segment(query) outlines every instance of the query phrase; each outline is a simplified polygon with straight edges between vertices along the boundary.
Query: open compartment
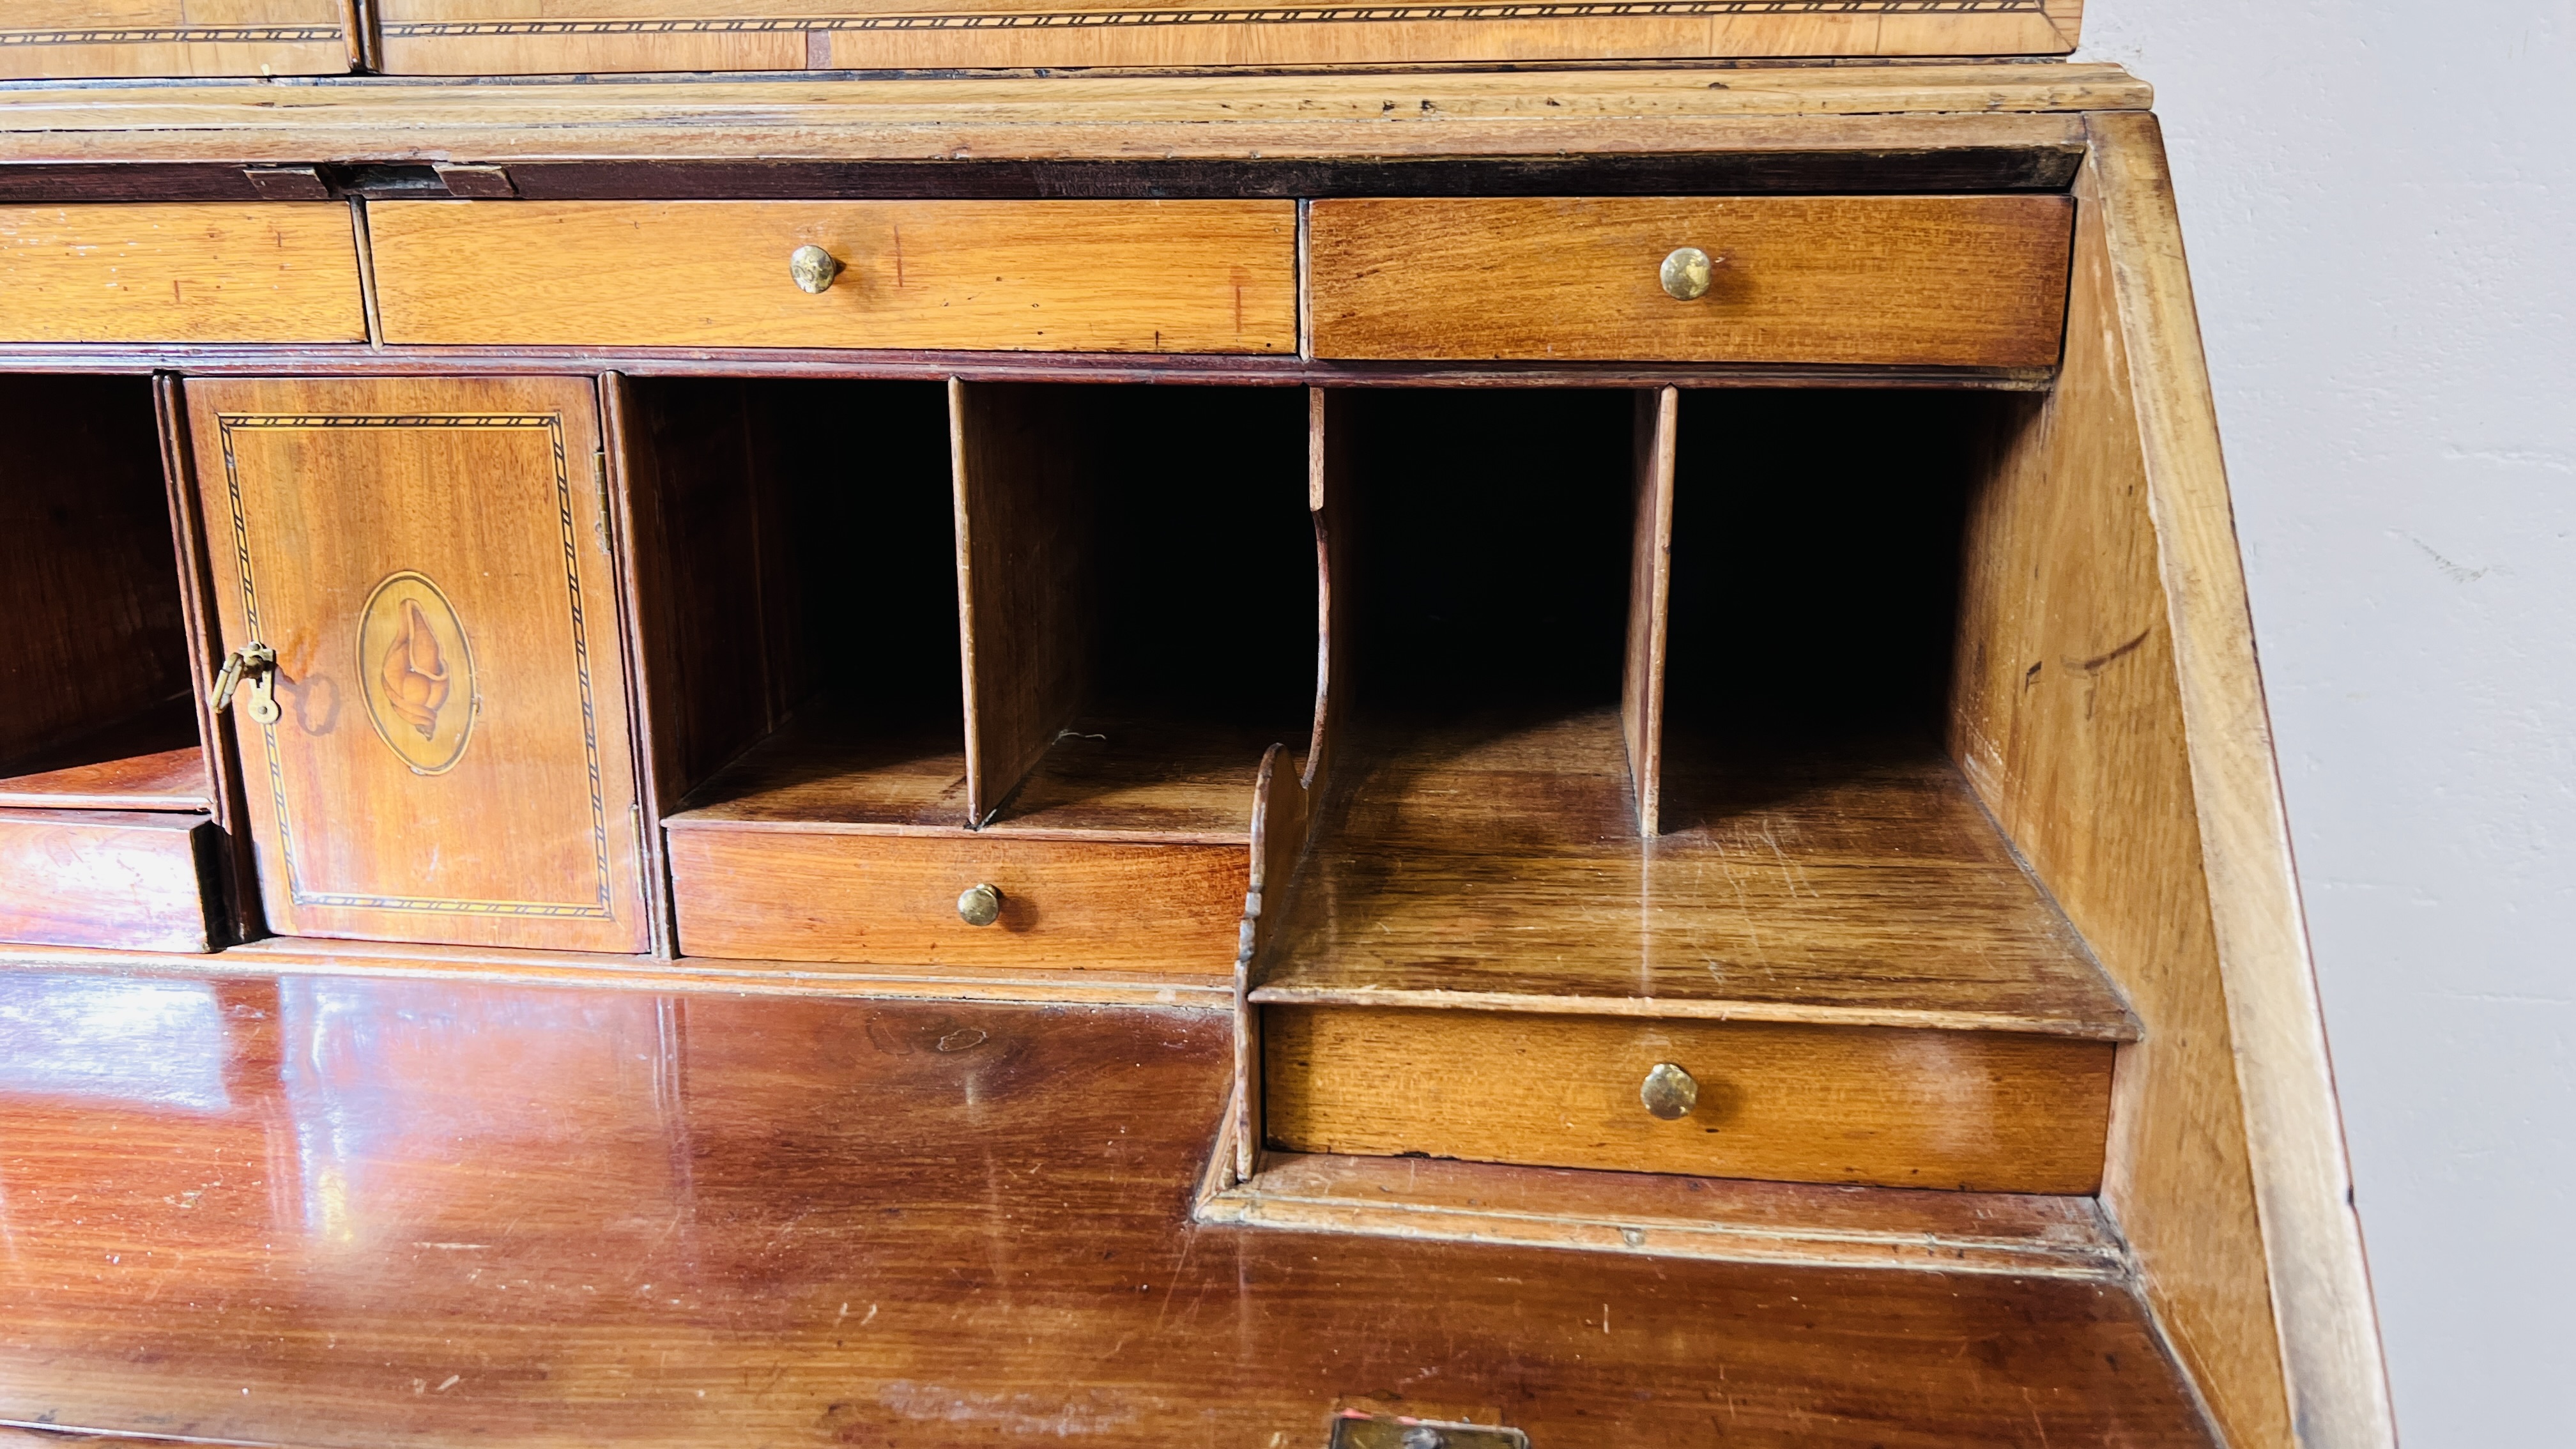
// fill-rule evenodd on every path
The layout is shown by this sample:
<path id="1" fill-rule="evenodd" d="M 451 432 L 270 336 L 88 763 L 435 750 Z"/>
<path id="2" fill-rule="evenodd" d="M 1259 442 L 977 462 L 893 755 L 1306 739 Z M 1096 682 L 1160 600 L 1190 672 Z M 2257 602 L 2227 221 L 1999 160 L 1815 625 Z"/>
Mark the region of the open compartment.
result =
<path id="1" fill-rule="evenodd" d="M 1964 639 L 1958 585 L 1963 519 L 1994 431 L 2026 403 L 2010 394 L 1818 389 L 1369 395 L 1338 407 L 1351 461 L 1341 474 L 1354 565 L 1333 606 L 1355 675 L 1309 854 L 1252 979 L 1263 1042 L 1264 1141 L 1293 1152 L 1451 1156 L 1547 1165 L 2011 1192 L 2089 1193 L 2100 1176 L 2113 1050 L 2135 1024 L 2072 928 L 2022 868 L 1942 748 L 1946 694 Z M 1423 1059 L 1462 1064 L 1439 1074 L 1406 1070 Z"/>
<path id="2" fill-rule="evenodd" d="M 201 950 L 208 946 L 203 835 L 215 798 L 190 660 L 189 612 L 174 537 L 153 382 L 143 377 L 0 374 L 0 432 L 12 440 L 0 462 L 0 535 L 11 539 L 11 566 L 0 572 L 0 674 L 8 693 L 0 712 L 0 875 L 14 886 L 0 906 L 0 940 Z"/>
<path id="3" fill-rule="evenodd" d="M 1226 971 L 1246 883 L 1256 775 L 1269 745 L 1307 741 L 1315 715 L 1317 551 L 1307 503 L 1305 394 L 1295 389 L 684 381 L 622 385 L 648 681 L 680 951 L 692 955 L 897 965 L 998 964 Z"/>

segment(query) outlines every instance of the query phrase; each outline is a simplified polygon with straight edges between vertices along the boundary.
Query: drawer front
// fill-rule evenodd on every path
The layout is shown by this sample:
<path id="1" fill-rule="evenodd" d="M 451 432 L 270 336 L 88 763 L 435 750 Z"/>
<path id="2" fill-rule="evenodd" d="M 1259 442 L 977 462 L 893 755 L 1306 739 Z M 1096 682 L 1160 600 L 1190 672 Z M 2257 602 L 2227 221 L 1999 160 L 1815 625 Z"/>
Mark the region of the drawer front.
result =
<path id="1" fill-rule="evenodd" d="M 370 229 L 385 340 L 402 344 L 869 348 L 1118 352 L 1293 353 L 1296 349 L 1295 208 L 1289 201 L 1058 202 L 391 202 L 370 207 Z M 808 291 L 791 269 L 791 256 L 813 246 L 833 259 L 823 291 Z"/>
<path id="2" fill-rule="evenodd" d="M 342 203 L 175 203 L 0 207 L 0 341 L 93 343 L 364 342 L 366 331 L 351 213 Z"/>
<path id="3" fill-rule="evenodd" d="M 55 78 L 320 75 L 349 71 L 352 62 L 343 17 L 346 0 L 225 0 L 213 6 L 199 0 L 9 0 L 0 7 L 0 78 Z"/>
<path id="4" fill-rule="evenodd" d="M 0 810 L 0 942 L 201 953 L 210 949 L 203 837 L 214 829 L 201 815 L 79 810 Z"/>
<path id="5" fill-rule="evenodd" d="M 1794 1181 L 2053 1194 L 2096 1192 L 2103 1163 L 2113 1043 L 1985 1032 L 1332 1007 L 1263 1006 L 1266 1134 L 1275 1148 L 1368 1156 L 1405 1154 L 1522 1164 Z M 1651 1113 L 1640 1096 L 1650 1070 L 1674 1063 L 1696 1080 L 1697 1105 L 1672 1121 Z"/>
<path id="6" fill-rule="evenodd" d="M 1120 969 L 1197 978 L 1230 976 L 1249 877 L 1249 855 L 1241 845 L 1133 845 L 1030 839 L 830 833 L 674 823 L 667 832 L 681 951 L 689 956 L 861 964 Z M 999 918 L 988 925 L 972 926 L 960 915 L 960 894 L 981 883 L 1000 892 Z"/>
<path id="7" fill-rule="evenodd" d="M 1309 217 L 1315 353 L 1325 358 L 1509 359 L 2035 367 L 2054 365 L 2059 353 L 2071 245 L 2072 201 L 2061 195 L 2021 196 L 1619 199 L 1351 199 L 1315 201 Z M 1705 292 L 1683 301 L 1663 285 L 1664 262 L 1685 247 L 1707 255 Z"/>

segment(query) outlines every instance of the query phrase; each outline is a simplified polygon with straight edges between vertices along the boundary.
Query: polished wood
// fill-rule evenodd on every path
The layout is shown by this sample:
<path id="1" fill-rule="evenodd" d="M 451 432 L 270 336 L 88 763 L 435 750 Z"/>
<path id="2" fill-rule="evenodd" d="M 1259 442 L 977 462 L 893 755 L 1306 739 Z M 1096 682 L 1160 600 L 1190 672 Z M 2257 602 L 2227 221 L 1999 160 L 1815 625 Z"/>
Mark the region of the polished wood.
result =
<path id="1" fill-rule="evenodd" d="M 344 0 L 73 0 L 13 0 L 0 25 L 0 79 L 179 76 L 268 76 L 337 74 L 352 68 Z"/>
<path id="2" fill-rule="evenodd" d="M 190 418 L 226 648 L 259 638 L 279 650 L 281 721 L 242 728 L 261 893 L 270 926 L 290 934 L 637 951 L 649 941 L 640 889 L 634 777 L 594 386 L 585 379 L 432 381 L 203 381 L 189 387 Z"/>
<path id="3" fill-rule="evenodd" d="M 2290 1418 L 2303 1442 L 2380 1446 L 2396 1442 L 2394 1422 L 2293 861 L 2217 431 L 2164 149 L 2152 116 L 2125 123 L 2106 117 L 2094 124 L 2089 177 L 2100 205 L 2118 326 L 2130 373 L 2146 503 L 2157 533 L 2156 563 L 2172 635 L 2173 667 L 2211 925 L 2244 1112 L 2242 1127 L 2258 1205 Z M 2258 1337 L 2232 1340 L 2224 1351 L 2258 1389 L 2270 1364 Z"/>
<path id="4" fill-rule="evenodd" d="M 1197 1209 L 1201 1221 L 1417 1239 L 1510 1244 L 1725 1261 L 1924 1268 L 1950 1273 L 2048 1274 L 2118 1282 L 2126 1261 L 2117 1235 L 2090 1198 L 1879 1188 L 1525 1167 L 1435 1159 L 1268 1153 L 1257 1176 L 1204 1198 Z"/>
<path id="5" fill-rule="evenodd" d="M 351 218 L 346 205 L 325 202 L 272 204 L 156 203 L 0 207 L 0 338 L 23 342 L 142 343 L 319 343 L 366 340 Z"/>
<path id="6" fill-rule="evenodd" d="M 1387 64 L 1687 56 L 2061 55 L 2075 48 L 2082 0 L 1936 9 L 1912 0 L 1850 0 L 1830 5 L 1712 4 L 1640 13 L 1601 9 L 1537 14 L 1505 7 L 1407 7 L 1341 12 L 1270 3 L 1194 13 L 1153 6 L 1121 11 L 1077 8 L 1057 0 L 1020 0 L 961 14 L 926 14 L 896 0 L 593 0 L 575 20 L 542 0 L 380 0 L 387 69 L 396 74 L 547 74 L 658 71 L 752 71 L 909 68 Z"/>
<path id="7" fill-rule="evenodd" d="M 9 700 L 0 713 L 0 774 L 89 764 L 185 742 L 163 739 L 89 741 L 158 712 L 191 690 L 180 583 L 168 521 L 148 383 L 128 378 L 12 376 L 0 379 L 0 431 L 10 442 L 0 453 L 0 536 L 10 540 L 10 566 L 0 570 L 0 660 L 4 660 Z"/>
<path id="8" fill-rule="evenodd" d="M 49 807 L 119 810 L 162 810 L 189 813 L 209 813 L 213 802 L 203 751 L 193 740 L 177 748 L 139 754 L 111 756 L 96 762 L 0 778 L 0 807 L 40 808 Z M 193 718 L 182 717 L 187 734 L 193 735 Z"/>
<path id="9" fill-rule="evenodd" d="M 1068 726 L 1091 688 L 1095 654 L 1090 481 L 1077 438 L 1073 398 L 1060 389 L 952 382 L 949 391 L 961 653 L 966 689 L 966 824 L 988 820 Z"/>
<path id="10" fill-rule="evenodd" d="M 1954 768 L 1933 749 L 1906 741 L 1811 756 L 1754 755 L 1734 765 L 1696 761 L 1671 782 L 1683 803 L 1651 846 L 1637 838 L 1616 711 L 1601 709 L 1533 721 L 1499 718 L 1420 729 L 1381 729 L 1342 756 L 1343 800 L 1329 802 L 1285 928 L 1292 945 L 1254 993 L 1263 1002 L 1368 1004 L 1995 1030 L 2114 1040 L 2134 1035 L 2135 1023 L 2071 929 L 2018 866 Z"/>
<path id="11" fill-rule="evenodd" d="M 2063 196 L 1990 197 L 1327 199 L 1312 204 L 1309 223 L 1314 353 L 1335 358 L 1635 359 L 1985 366 L 2046 366 L 2059 352 L 2071 207 Z M 1717 260 L 1714 289 L 1693 302 L 1665 294 L 1656 269 L 1680 245 L 1700 245 Z"/>
<path id="12" fill-rule="evenodd" d="M 1105 1442 L 1316 1443 L 1343 1395 L 1417 1413 L 1483 1408 L 1548 1446 L 1592 1443 L 1607 1422 L 1644 1442 L 1830 1445 L 2213 1444 L 2137 1301 L 2117 1285 L 2071 1279 L 1722 1263 L 1194 1225 L 1187 1215 L 1230 1054 L 1224 1013 L 550 990 L 430 981 L 12 975 L 0 979 L 0 1169 L 13 1247 L 1 1262 L 0 1419 L 294 1446 L 485 1440 L 532 1446 L 987 1442 L 1079 1432 Z"/>
<path id="13" fill-rule="evenodd" d="M 202 815 L 132 811 L 0 808 L 0 923 L 0 941 L 180 952 L 208 951 L 210 938 L 199 834 L 208 828 Z"/>
<path id="14" fill-rule="evenodd" d="M 939 836 L 764 829 L 683 818 L 672 822 L 668 847 L 682 952 L 685 956 L 964 967 L 1097 967 L 1184 977 L 1229 974 L 1249 866 L 1246 848 L 1230 845 L 1125 845 L 960 832 Z M 1002 896 L 1000 920 L 979 928 L 960 919 L 959 896 L 978 883 L 994 885 Z"/>
<path id="15" fill-rule="evenodd" d="M 1263 751 L 1276 737 L 1245 727 L 1183 725 L 1164 719 L 1112 715 L 1077 718 L 1043 756 L 1003 812 L 981 827 L 985 835 L 1113 842 L 1248 845 L 1251 840 L 1255 773 Z M 965 761 L 953 734 L 937 728 L 891 733 L 863 705 L 819 699 L 692 794 L 674 825 L 722 824 L 883 834 L 953 834 L 964 825 Z"/>
<path id="16" fill-rule="evenodd" d="M 2081 157 L 2085 111 L 2147 109 L 2152 89 L 2114 64 L 1930 64 L 1283 74 L 960 76 L 719 82 L 375 82 L 299 89 L 285 107 L 271 89 L 205 86 L 95 87 L 0 92 L 0 159 L 14 163 L 181 162 L 312 164 L 317 156 L 466 161 L 520 168 L 520 162 L 771 158 L 926 162 L 1324 159 L 1645 157 L 1943 153 L 1960 148 L 2032 147 Z"/>
<path id="17" fill-rule="evenodd" d="M 891 347 L 1117 352 L 1295 352 L 1295 208 L 1284 201 L 1084 202 L 373 202 L 368 220 L 386 341 L 399 344 Z M 801 245 L 823 246 L 844 268 L 825 293 L 806 294 L 788 276 L 787 257 Z"/>
<path id="18" fill-rule="evenodd" d="M 1289 1151 L 1436 1157 L 1553 1166 L 2009 1193 L 2090 1194 L 2099 1189 L 2114 1049 L 2111 1043 L 2013 1034 L 1740 1021 L 1643 1020 L 1504 1012 L 1267 1005 L 1262 1012 L 1266 1140 Z M 1647 1071 L 1663 1061 L 1678 1064 L 1699 1081 L 1698 1108 L 1676 1121 L 1658 1120 L 1638 1099 Z"/>
<path id="19" fill-rule="evenodd" d="M 1668 650 L 1675 472 L 1680 407 L 1678 390 L 1670 387 L 1638 394 L 1633 450 L 1634 534 L 1620 708 L 1622 732 L 1640 835 L 1650 840 L 1660 834 L 1666 654 Z"/>
<path id="20" fill-rule="evenodd" d="M 2132 367 L 2122 338 L 2098 191 L 2088 184 L 2079 215 L 2067 354 L 2053 395 L 2004 412 L 1986 478 L 1969 509 L 1950 744 L 1982 799 L 2123 990 L 2147 1030 L 2119 1064 L 2104 1199 L 2136 1253 L 2145 1290 L 2233 1443 L 2292 1443 L 2245 1139 L 2238 1076 L 2206 894 L 2173 650 L 2137 426 Z"/>

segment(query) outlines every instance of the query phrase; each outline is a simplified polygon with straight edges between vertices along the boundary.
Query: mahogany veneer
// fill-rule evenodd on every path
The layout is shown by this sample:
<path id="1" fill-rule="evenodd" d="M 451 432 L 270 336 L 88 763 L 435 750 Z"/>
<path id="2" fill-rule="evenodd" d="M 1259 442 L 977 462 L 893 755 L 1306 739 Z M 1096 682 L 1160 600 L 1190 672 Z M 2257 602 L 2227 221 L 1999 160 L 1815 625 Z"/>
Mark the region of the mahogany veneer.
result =
<path id="1" fill-rule="evenodd" d="M 709 997 L 356 979 L 24 976 L 0 978 L 0 1164 L 14 1249 L 0 1264 L 0 1420 L 351 1449 L 478 1437 L 528 1446 L 993 1442 L 1060 1433 L 1123 1443 L 1318 1444 L 1338 1404 L 1502 1419 L 1549 1447 L 1620 1441 L 1827 1444 L 2211 1445 L 2137 1301 L 2121 1287 L 2083 1279 L 1802 1269 L 1192 1225 L 1189 1211 L 1231 1056 L 1222 1013 Z"/>

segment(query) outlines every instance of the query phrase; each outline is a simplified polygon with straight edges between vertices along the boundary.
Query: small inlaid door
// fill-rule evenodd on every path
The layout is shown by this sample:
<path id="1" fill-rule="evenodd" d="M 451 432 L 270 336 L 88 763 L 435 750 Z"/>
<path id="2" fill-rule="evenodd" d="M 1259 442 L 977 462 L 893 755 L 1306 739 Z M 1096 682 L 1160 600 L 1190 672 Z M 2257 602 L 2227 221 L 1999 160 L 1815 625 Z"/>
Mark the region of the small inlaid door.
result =
<path id="1" fill-rule="evenodd" d="M 630 952 L 646 949 L 628 713 L 600 467 L 598 396 L 586 378 L 203 380 L 188 383 L 189 413 L 224 650 L 244 661 L 230 703 L 267 922 L 282 934 L 414 942 Z"/>

